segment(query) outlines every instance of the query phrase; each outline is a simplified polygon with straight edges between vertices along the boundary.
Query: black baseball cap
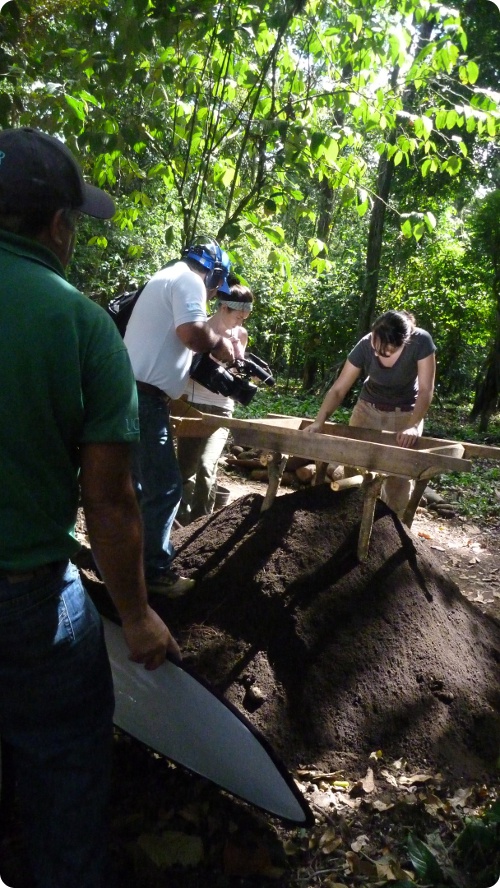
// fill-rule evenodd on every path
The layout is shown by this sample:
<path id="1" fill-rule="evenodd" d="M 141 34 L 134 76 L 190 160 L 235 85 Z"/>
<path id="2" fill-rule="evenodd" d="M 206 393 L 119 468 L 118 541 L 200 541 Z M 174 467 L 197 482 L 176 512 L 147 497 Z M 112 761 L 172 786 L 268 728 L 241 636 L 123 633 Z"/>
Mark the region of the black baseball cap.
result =
<path id="1" fill-rule="evenodd" d="M 84 182 L 81 170 L 75 158 L 63 142 L 34 128 L 22 128 L 0 130 L 0 212 L 12 213 L 57 205 L 61 208 L 71 208 L 96 218 L 109 219 L 115 214 L 115 205 L 110 196 L 100 189 Z"/>

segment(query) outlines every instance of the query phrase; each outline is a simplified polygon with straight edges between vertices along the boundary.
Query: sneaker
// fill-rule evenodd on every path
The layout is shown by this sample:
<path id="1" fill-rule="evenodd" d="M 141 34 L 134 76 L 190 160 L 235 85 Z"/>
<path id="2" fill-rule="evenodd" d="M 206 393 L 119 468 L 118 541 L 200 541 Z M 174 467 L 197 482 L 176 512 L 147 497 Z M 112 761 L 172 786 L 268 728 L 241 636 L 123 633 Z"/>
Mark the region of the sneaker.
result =
<path id="1" fill-rule="evenodd" d="M 195 580 L 180 576 L 176 571 L 171 570 L 160 575 L 155 579 L 147 582 L 148 592 L 164 595 L 169 598 L 177 598 L 181 597 L 189 591 L 195 586 Z"/>

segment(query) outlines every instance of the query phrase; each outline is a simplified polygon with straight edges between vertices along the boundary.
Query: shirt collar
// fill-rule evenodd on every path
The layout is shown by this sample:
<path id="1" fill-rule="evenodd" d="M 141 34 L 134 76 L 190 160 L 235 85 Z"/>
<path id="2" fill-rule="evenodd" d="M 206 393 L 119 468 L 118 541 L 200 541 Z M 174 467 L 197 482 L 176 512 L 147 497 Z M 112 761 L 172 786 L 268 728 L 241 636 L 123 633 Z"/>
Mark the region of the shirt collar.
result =
<path id="1" fill-rule="evenodd" d="M 5 250 L 20 257 L 36 262 L 49 268 L 54 271 L 62 277 L 66 278 L 65 271 L 59 260 L 52 251 L 35 240 L 17 235 L 0 229 L 0 247 Z"/>

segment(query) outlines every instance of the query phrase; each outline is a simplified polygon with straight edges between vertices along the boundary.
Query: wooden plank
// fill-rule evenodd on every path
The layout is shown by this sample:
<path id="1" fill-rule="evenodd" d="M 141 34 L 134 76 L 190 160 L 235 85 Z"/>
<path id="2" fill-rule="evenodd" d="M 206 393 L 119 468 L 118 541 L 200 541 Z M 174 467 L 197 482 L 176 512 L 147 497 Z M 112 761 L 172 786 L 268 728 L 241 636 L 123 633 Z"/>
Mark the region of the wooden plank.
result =
<path id="1" fill-rule="evenodd" d="M 427 484 L 427 479 L 423 480 L 417 480 L 415 483 L 414 488 L 407 505 L 403 517 L 403 523 L 410 529 L 417 509 Z"/>
<path id="2" fill-rule="evenodd" d="M 209 425 L 204 421 L 207 416 L 213 418 L 213 414 L 204 414 L 182 399 L 171 402 L 170 417 L 176 435 L 180 437 L 200 437 L 210 435 L 213 431 L 213 424 Z M 238 423 L 243 422 L 243 426 L 265 428 L 299 429 L 303 420 L 297 417 L 271 418 L 261 418 L 256 421 L 232 419 L 221 417 L 217 427 L 224 426 L 239 427 Z"/>
<path id="3" fill-rule="evenodd" d="M 265 511 L 271 507 L 275 499 L 283 474 L 288 457 L 288 455 L 276 452 L 274 452 L 271 459 L 267 465 L 269 482 L 267 492 L 261 507 L 261 512 Z"/>
<path id="4" fill-rule="evenodd" d="M 268 416 L 259 419 L 259 424 L 273 426 L 273 427 L 293 429 L 300 429 L 304 421 L 302 417 L 284 416 L 269 414 Z M 249 420 L 243 420 L 246 422 Z"/>
<path id="5" fill-rule="evenodd" d="M 309 459 L 359 466 L 371 471 L 412 478 L 428 478 L 441 472 L 462 471 L 470 471 L 472 465 L 469 461 L 445 455 L 381 444 L 371 441 L 361 441 L 349 438 L 341 438 L 323 434 L 309 435 L 299 430 L 289 429 L 262 424 L 258 421 L 218 417 L 203 413 L 203 422 L 214 429 L 223 426 L 232 428 L 234 438 L 241 443 L 251 446 L 305 457 Z"/>
<path id="6" fill-rule="evenodd" d="M 365 489 L 364 495 L 362 515 L 357 550 L 357 555 L 360 562 L 366 561 L 373 527 L 373 523 L 376 503 L 385 477 L 378 475 L 374 477 L 369 476 L 364 479 L 363 485 Z"/>
<path id="7" fill-rule="evenodd" d="M 463 444 L 464 448 L 464 458 L 468 459 L 479 458 L 488 459 L 496 461 L 500 461 L 500 447 L 496 447 L 485 445 L 476 444 L 469 442 L 457 442 Z M 427 441 L 435 441 L 439 440 L 444 445 L 451 443 L 445 439 L 430 439 L 422 438 L 421 441 L 425 443 Z"/>
<path id="8" fill-rule="evenodd" d="M 465 449 L 465 445 L 461 443 L 455 442 L 457 443 L 451 443 L 445 446 L 434 447 L 425 449 L 425 452 L 432 453 L 438 453 L 444 455 L 454 456 L 459 458 L 463 457 Z"/>
<path id="9" fill-rule="evenodd" d="M 462 455 L 464 459 L 482 458 L 500 461 L 500 447 L 476 444 L 469 442 L 459 442 L 447 439 L 441 439 L 421 436 L 413 449 L 418 450 L 433 450 L 440 447 L 452 447 L 460 444 L 464 449 Z M 379 431 L 359 428 L 339 423 L 326 423 L 321 434 L 383 444 L 388 444 L 396 446 L 396 433 L 385 431 Z M 307 428 L 313 421 L 312 419 L 275 414 L 269 414 L 266 418 L 258 420 L 256 424 L 260 427 L 264 426 L 301 430 Z M 175 420 L 179 417 L 196 417 L 201 420 L 206 414 L 201 413 L 184 400 L 179 399 L 171 403 L 171 417 Z M 198 430 L 191 426 L 179 427 L 179 434 L 185 434 L 191 436 L 210 435 L 208 427 L 204 428 L 200 425 Z M 250 420 L 240 420 L 244 423 L 250 423 Z"/>
<path id="10" fill-rule="evenodd" d="M 449 446 L 455 444 L 461 444 L 464 448 L 463 456 L 465 459 L 482 458 L 500 461 L 500 447 L 476 444 L 469 442 L 459 442 L 448 439 L 440 439 L 423 436 L 418 439 L 415 449 L 422 450 L 431 449 L 441 446 Z M 325 423 L 322 434 L 344 437 L 349 437 L 357 440 L 372 441 L 379 443 L 396 443 L 396 432 L 379 431 L 355 427 L 339 423 Z M 314 420 L 304 418 L 302 422 L 301 429 L 307 428 Z"/>

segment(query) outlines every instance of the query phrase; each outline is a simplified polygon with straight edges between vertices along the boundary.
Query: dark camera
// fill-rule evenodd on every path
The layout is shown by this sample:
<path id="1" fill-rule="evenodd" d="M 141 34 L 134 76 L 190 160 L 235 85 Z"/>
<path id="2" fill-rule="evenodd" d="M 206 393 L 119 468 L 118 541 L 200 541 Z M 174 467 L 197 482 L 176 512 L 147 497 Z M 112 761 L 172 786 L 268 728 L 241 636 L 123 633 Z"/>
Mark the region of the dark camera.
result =
<path id="1" fill-rule="evenodd" d="M 271 387 L 276 383 L 267 364 L 253 354 L 246 358 L 237 360 L 228 368 L 215 361 L 209 354 L 195 354 L 190 369 L 190 376 L 200 384 L 214 393 L 220 394 L 233 399 L 245 406 L 249 404 L 259 388 L 249 380 L 253 376 Z"/>
<path id="2" fill-rule="evenodd" d="M 236 367 L 239 374 L 244 377 L 254 377 L 269 386 L 274 386 L 275 382 L 270 367 L 260 358 L 253 354 L 249 353 L 244 359 L 237 359 L 232 366 Z"/>

